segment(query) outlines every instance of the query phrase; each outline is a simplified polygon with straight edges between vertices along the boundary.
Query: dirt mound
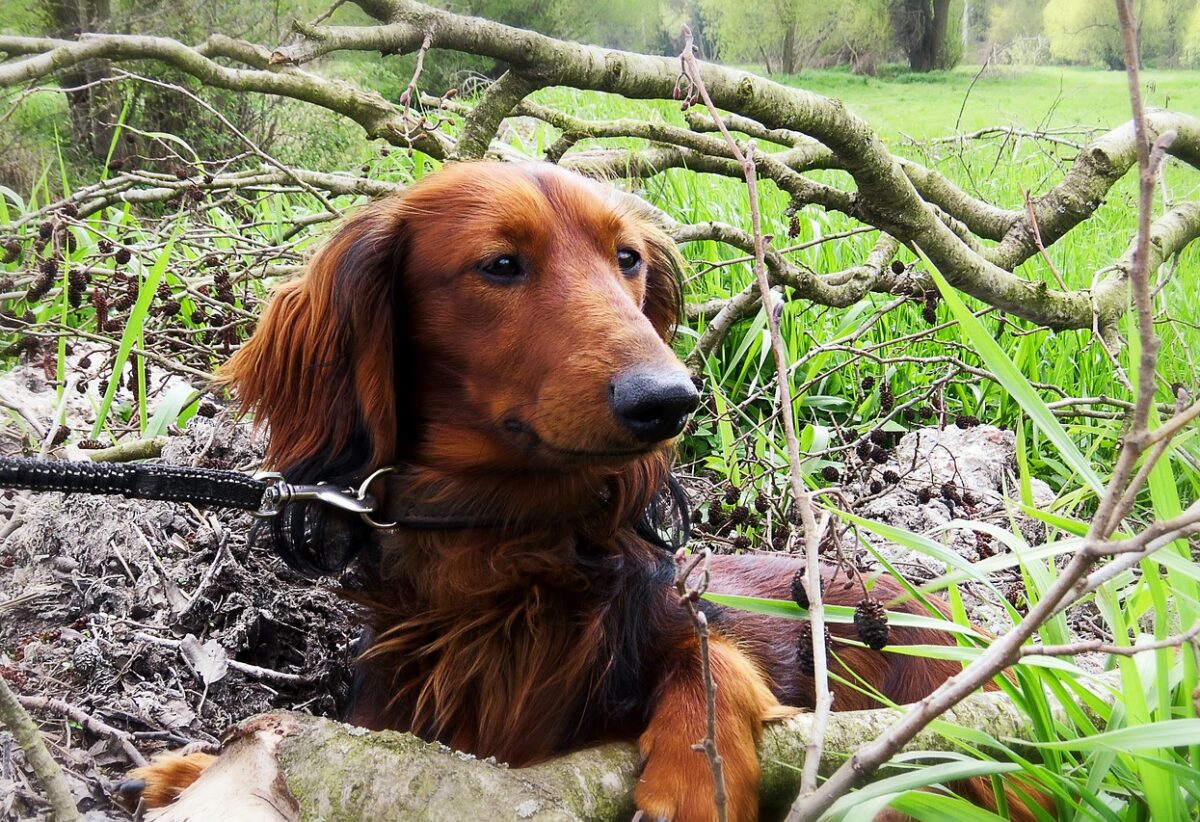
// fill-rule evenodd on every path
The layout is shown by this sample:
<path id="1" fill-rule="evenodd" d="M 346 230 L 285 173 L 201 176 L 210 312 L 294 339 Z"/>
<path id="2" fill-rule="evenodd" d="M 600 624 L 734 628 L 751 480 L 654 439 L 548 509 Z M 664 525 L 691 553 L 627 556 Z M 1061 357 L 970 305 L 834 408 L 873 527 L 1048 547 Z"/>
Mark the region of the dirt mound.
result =
<path id="1" fill-rule="evenodd" d="M 356 627 L 354 615 L 328 582 L 303 579 L 250 538 L 254 517 L 245 513 L 120 498 L 38 494 L 16 508 L 21 524 L 0 548 L 0 672 L 21 696 L 60 699 L 123 733 L 145 754 L 190 743 L 214 742 L 226 726 L 255 713 L 283 707 L 336 716 L 346 693 Z M 67 766 L 69 781 L 89 819 L 125 819 L 107 797 L 108 788 L 131 765 L 118 739 L 69 724 L 59 711 L 42 707 L 31 712 L 47 728 L 60 728 L 55 756 Z M 162 452 L 163 463 L 242 468 L 256 464 L 262 452 L 247 428 L 220 415 L 213 419 L 195 418 L 182 436 L 172 438 Z M 38 818 L 45 806 L 14 764 L 19 753 L 0 731 L 0 820 Z"/>

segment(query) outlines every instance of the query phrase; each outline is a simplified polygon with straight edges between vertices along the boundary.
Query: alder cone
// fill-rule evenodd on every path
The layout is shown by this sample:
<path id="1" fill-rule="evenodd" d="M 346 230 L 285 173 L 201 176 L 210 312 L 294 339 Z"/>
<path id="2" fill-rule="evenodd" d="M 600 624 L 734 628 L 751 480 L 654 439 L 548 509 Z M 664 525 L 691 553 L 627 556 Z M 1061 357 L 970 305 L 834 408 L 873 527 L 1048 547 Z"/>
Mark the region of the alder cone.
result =
<path id="1" fill-rule="evenodd" d="M 798 668 L 803 675 L 811 677 L 815 675 L 815 663 L 813 651 L 813 639 L 811 622 L 802 622 L 797 632 L 797 638 L 796 651 Z M 826 627 L 825 634 L 825 644 L 826 658 L 829 658 L 829 633 Z"/>
<path id="2" fill-rule="evenodd" d="M 804 582 L 805 574 L 805 570 L 803 567 L 796 571 L 792 579 L 790 592 L 793 600 L 800 607 L 804 609 L 808 609 L 810 604 Z M 823 584 L 821 584 L 821 590 L 823 593 Z"/>
<path id="3" fill-rule="evenodd" d="M 871 597 L 867 597 L 862 600 L 855 609 L 854 624 L 861 641 L 874 650 L 878 651 L 887 646 L 889 638 L 889 629 L 886 611 L 882 605 Z"/>
<path id="4" fill-rule="evenodd" d="M 801 569 L 796 571 L 792 579 L 790 592 L 793 600 L 800 608 L 807 609 L 810 605 L 804 583 L 804 570 Z"/>

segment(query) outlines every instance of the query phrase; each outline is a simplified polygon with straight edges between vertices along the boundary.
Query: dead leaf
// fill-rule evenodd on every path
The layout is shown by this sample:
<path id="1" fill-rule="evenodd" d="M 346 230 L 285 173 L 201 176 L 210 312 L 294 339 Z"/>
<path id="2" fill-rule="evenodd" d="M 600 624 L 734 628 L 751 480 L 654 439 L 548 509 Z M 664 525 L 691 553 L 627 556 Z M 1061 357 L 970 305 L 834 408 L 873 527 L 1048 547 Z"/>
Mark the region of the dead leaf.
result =
<path id="1" fill-rule="evenodd" d="M 225 677 L 228 672 L 228 657 L 223 647 L 215 639 L 210 639 L 202 645 L 194 634 L 187 634 L 178 646 L 183 657 L 196 675 L 207 686 L 219 681 Z"/>

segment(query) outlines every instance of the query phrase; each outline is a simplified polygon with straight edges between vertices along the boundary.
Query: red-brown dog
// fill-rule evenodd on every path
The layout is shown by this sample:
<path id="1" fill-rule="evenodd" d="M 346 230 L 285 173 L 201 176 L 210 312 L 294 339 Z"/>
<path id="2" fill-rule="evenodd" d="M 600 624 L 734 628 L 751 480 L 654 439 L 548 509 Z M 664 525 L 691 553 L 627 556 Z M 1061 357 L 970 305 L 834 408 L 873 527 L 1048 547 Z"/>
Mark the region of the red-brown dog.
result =
<path id="1" fill-rule="evenodd" d="M 368 727 L 401 729 L 519 767 L 606 740 L 637 740 L 646 764 L 634 800 L 650 818 L 701 822 L 716 819 L 710 767 L 692 745 L 705 735 L 705 695 L 694 628 L 672 589 L 672 555 L 639 527 L 648 505 L 665 484 L 673 441 L 698 403 L 697 390 L 666 341 L 678 318 L 681 261 L 673 244 L 627 195 L 547 165 L 476 163 L 447 167 L 399 196 L 368 206 L 343 225 L 299 278 L 276 293 L 257 332 L 224 369 L 223 378 L 272 430 L 267 460 L 294 481 L 359 478 L 382 466 L 402 466 L 401 488 L 421 505 L 475 518 L 475 527 L 378 531 L 365 564 L 374 642 L 364 656 L 353 721 Z M 759 766 L 755 748 L 765 720 L 814 703 L 814 682 L 797 668 L 796 623 L 708 605 L 717 693 L 717 742 L 725 763 L 730 820 L 757 819 Z M 917 700 L 962 668 L 954 663 L 884 653 L 838 642 L 832 671 L 860 688 L 831 683 L 837 710 L 873 707 L 871 688 L 900 704 Z M 781 556 L 720 556 L 713 561 L 712 591 L 786 599 L 797 561 Z M 166 760 L 140 772 L 151 805 L 171 800 L 207 760 Z M 893 644 L 953 643 L 947 634 L 893 627 Z M 827 601 L 854 604 L 861 592 L 827 583 Z M 874 594 L 885 602 L 901 591 L 881 578 Z"/>

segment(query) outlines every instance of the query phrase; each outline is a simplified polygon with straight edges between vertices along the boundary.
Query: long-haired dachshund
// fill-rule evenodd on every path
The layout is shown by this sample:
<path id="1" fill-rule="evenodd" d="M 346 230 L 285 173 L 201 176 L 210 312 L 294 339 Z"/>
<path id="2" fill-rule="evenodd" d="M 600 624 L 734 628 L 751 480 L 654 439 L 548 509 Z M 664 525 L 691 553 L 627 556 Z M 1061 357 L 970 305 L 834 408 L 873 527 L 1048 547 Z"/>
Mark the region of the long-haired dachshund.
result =
<path id="1" fill-rule="evenodd" d="M 645 763 L 634 801 L 649 818 L 698 822 L 717 819 L 707 758 L 692 746 L 706 734 L 705 692 L 695 629 L 673 590 L 673 554 L 643 526 L 648 507 L 668 482 L 673 441 L 698 403 L 698 391 L 667 342 L 679 317 L 681 260 L 674 245 L 632 197 L 545 164 L 470 163 L 449 167 L 349 218 L 317 254 L 304 275 L 277 291 L 256 333 L 223 370 L 223 379 L 271 430 L 268 462 L 294 481 L 361 479 L 380 467 L 396 466 L 384 512 L 426 511 L 433 527 L 384 529 L 365 539 L 363 599 L 371 625 L 350 719 L 365 727 L 400 729 L 519 767 L 606 740 L 636 740 Z M 717 743 L 724 762 L 730 820 L 757 819 L 759 769 L 756 748 L 765 721 L 814 704 L 814 681 L 799 669 L 796 648 L 797 623 L 706 604 L 716 691 Z M 838 642 L 831 663 L 836 710 L 875 707 L 874 691 L 896 704 L 918 700 L 962 668 L 957 663 L 890 654 Z M 713 559 L 711 591 L 785 599 L 799 562 L 786 556 L 740 555 Z M 171 800 L 208 760 L 166 759 L 140 772 L 151 805 Z M 894 626 L 892 644 L 954 644 L 947 634 Z M 826 601 L 853 605 L 862 594 L 833 583 L 828 571 Z M 885 603 L 902 593 L 898 585 L 881 576 L 873 595 Z M 995 807 L 987 780 L 968 787 L 977 802 Z M 1019 802 L 1009 802 L 1013 818 L 1031 818 Z M 319 552 L 292 558 L 320 566 Z"/>

